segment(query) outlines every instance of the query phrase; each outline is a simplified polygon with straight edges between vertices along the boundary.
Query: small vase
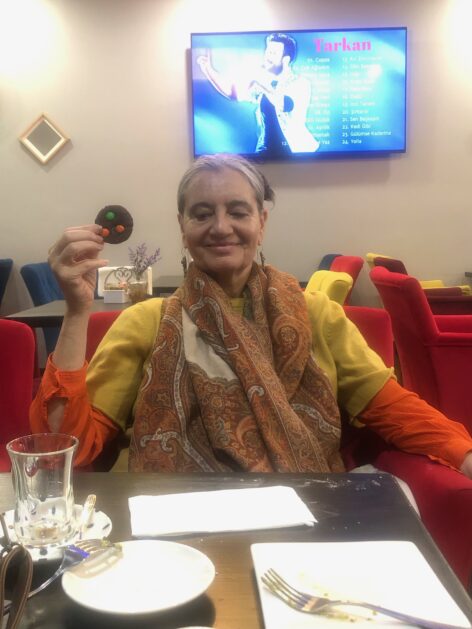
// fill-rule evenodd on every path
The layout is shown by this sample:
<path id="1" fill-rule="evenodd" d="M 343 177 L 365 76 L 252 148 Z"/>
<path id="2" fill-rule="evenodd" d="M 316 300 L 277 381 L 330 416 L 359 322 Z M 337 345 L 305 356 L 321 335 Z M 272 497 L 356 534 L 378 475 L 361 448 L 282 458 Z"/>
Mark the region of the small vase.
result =
<path id="1" fill-rule="evenodd" d="M 132 280 L 128 282 L 127 289 L 128 294 L 132 303 L 136 303 L 144 300 L 148 297 L 147 290 L 147 279 L 140 279 L 138 280 Z"/>

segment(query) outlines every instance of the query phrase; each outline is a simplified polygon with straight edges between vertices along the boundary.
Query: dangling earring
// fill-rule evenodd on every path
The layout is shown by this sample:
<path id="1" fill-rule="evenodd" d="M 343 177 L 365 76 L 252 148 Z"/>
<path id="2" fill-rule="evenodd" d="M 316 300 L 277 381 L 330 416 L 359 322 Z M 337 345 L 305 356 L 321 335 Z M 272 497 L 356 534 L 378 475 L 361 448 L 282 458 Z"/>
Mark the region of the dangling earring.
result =
<path id="1" fill-rule="evenodd" d="M 186 277 L 188 268 L 188 263 L 186 253 L 186 248 L 182 248 L 182 252 L 181 265 L 182 265 L 184 278 Z"/>
<path id="2" fill-rule="evenodd" d="M 187 257 L 185 254 L 185 249 L 182 249 L 182 257 L 180 261 L 180 263 L 184 272 L 184 277 L 187 277 L 187 272 L 188 266 Z"/>
<path id="3" fill-rule="evenodd" d="M 260 261 L 260 265 L 263 270 L 265 270 L 265 261 L 266 259 L 263 253 L 263 250 L 262 245 L 259 245 L 259 249 L 258 252 Z"/>

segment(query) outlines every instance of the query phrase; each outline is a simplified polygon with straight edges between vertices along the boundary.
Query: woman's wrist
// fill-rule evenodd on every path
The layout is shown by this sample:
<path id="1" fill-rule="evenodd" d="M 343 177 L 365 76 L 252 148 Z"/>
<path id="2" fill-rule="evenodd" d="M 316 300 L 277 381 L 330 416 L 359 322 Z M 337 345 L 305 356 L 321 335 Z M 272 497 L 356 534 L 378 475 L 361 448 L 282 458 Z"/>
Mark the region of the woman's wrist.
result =
<path id="1" fill-rule="evenodd" d="M 58 341 L 53 356 L 54 365 L 61 371 L 74 371 L 79 369 L 84 365 L 87 340 L 87 333 L 90 310 L 72 311 L 67 307 L 64 317 Z"/>
<path id="2" fill-rule="evenodd" d="M 92 310 L 93 302 L 82 303 L 74 305 L 71 304 L 66 301 L 66 306 L 65 310 L 64 319 L 79 319 L 83 317 L 88 318 Z"/>

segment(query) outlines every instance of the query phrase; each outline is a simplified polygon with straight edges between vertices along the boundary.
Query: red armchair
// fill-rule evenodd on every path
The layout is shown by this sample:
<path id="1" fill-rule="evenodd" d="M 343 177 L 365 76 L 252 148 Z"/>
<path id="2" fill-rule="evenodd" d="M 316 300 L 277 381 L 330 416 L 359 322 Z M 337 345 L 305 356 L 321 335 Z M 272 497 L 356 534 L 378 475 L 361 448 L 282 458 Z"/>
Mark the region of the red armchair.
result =
<path id="1" fill-rule="evenodd" d="M 344 310 L 347 316 L 356 326 L 361 332 L 369 346 L 380 355 L 387 366 L 393 366 L 394 362 L 394 345 L 392 327 L 389 314 L 383 309 L 376 308 L 345 305 Z"/>
<path id="2" fill-rule="evenodd" d="M 371 279 L 379 292 L 385 307 L 391 316 L 395 341 L 402 373 L 403 385 L 443 412 L 447 416 L 463 423 L 472 435 L 472 405 L 470 369 L 472 362 L 472 317 L 451 315 L 443 316 L 439 320 L 432 313 L 425 295 L 417 280 L 410 276 L 393 273 L 382 267 L 375 267 L 370 274 Z"/>
<path id="3" fill-rule="evenodd" d="M 121 311 L 117 310 L 118 311 L 112 311 L 96 312 L 91 314 L 89 320 L 87 334 L 86 359 L 89 363 L 100 342 L 105 334 L 116 318 L 120 315 Z"/>
<path id="4" fill-rule="evenodd" d="M 356 326 L 362 334 L 367 343 L 383 360 L 386 365 L 390 367 L 394 365 L 394 345 L 392 327 L 389 315 L 384 309 L 344 305 L 344 309 L 347 316 Z M 388 448 L 387 444 L 379 437 L 367 428 L 357 428 L 350 424 L 347 418 L 343 417 L 341 452 L 345 466 L 348 470 L 368 463 L 375 464 L 375 460 L 379 453 Z"/>
<path id="5" fill-rule="evenodd" d="M 32 398 L 34 369 L 35 363 L 35 337 L 31 328 L 22 323 L 4 319 L 0 319 L 0 472 L 9 471 L 11 467 L 10 462 L 5 446 L 12 439 L 30 433 L 28 414 Z"/>
<path id="6" fill-rule="evenodd" d="M 469 524 L 472 520 L 472 481 L 461 473 L 432 461 L 426 457 L 407 453 L 393 449 L 384 449 L 372 462 L 377 468 L 395 475 L 407 482 L 416 500 L 423 523 L 453 570 L 468 592 L 472 596 L 472 542 L 470 537 Z"/>
<path id="7" fill-rule="evenodd" d="M 389 257 L 376 256 L 372 258 L 373 266 L 381 266 L 387 268 L 389 271 L 406 275 L 408 274 L 404 263 L 400 260 Z"/>
<path id="8" fill-rule="evenodd" d="M 367 428 L 357 429 L 345 426 L 342 453 L 347 469 L 369 462 L 381 470 L 395 475 L 405 481 L 413 492 L 424 524 L 463 585 L 472 593 L 472 543 L 467 529 L 472 519 L 472 481 L 457 471 L 432 461 L 425 456 L 409 454 L 390 446 Z M 380 355 L 388 366 L 393 366 L 393 343 L 390 317 L 386 311 L 376 309 L 345 306 L 345 313 L 357 326 L 370 346 Z M 467 330 L 472 342 L 472 316 L 439 316 L 434 318 L 439 332 L 447 330 L 447 336 L 452 339 L 462 331 Z M 374 275 L 390 273 L 384 269 L 378 268 Z M 425 298 L 419 285 L 418 292 L 424 304 Z M 441 368 L 448 371 L 448 358 Z M 394 333 L 396 329 L 393 312 L 391 313 Z"/>
<path id="9" fill-rule="evenodd" d="M 331 264 L 330 270 L 335 271 L 339 271 L 348 273 L 352 277 L 355 282 L 359 274 L 363 267 L 364 262 L 362 258 L 357 256 L 353 256 L 337 255 L 333 260 Z"/>
<path id="10" fill-rule="evenodd" d="M 470 295 L 470 289 L 467 285 L 461 286 L 435 286 L 427 287 L 428 285 L 437 283 L 441 285 L 442 281 L 438 280 L 430 282 L 418 282 L 424 291 L 433 314 L 472 314 L 472 295 Z M 403 262 L 394 258 L 384 257 L 372 257 L 374 267 L 379 266 L 388 269 L 390 272 L 408 275 L 408 273 Z"/>

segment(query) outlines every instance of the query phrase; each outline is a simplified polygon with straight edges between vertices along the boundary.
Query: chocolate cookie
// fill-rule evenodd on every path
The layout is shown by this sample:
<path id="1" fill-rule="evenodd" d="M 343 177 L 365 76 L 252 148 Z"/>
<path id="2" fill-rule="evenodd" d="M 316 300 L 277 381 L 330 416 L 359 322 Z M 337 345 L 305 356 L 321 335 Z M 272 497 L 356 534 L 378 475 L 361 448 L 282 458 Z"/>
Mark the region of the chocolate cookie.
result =
<path id="1" fill-rule="evenodd" d="M 102 226 L 102 234 L 105 242 L 111 244 L 118 244 L 127 240 L 131 235 L 133 228 L 133 219 L 131 215 L 123 206 L 117 205 L 108 205 L 101 209 L 96 218 L 95 223 Z"/>

